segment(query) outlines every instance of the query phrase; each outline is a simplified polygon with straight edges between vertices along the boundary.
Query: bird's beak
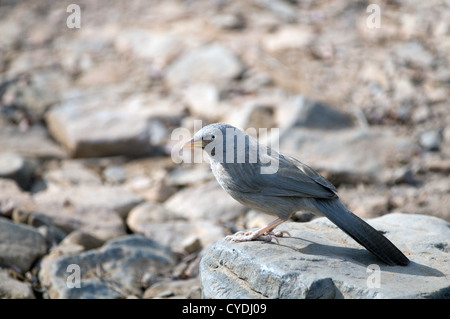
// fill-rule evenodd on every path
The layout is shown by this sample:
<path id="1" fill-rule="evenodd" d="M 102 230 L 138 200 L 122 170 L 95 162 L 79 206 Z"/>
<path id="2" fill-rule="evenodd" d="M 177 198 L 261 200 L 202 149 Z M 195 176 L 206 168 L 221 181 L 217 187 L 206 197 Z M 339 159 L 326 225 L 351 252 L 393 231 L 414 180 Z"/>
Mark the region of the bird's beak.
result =
<path id="1" fill-rule="evenodd" d="M 194 147 L 198 147 L 203 148 L 206 144 L 203 140 L 199 141 L 194 141 L 193 137 L 192 139 L 189 140 L 189 141 L 182 145 L 181 149 L 191 148 L 192 150 Z"/>

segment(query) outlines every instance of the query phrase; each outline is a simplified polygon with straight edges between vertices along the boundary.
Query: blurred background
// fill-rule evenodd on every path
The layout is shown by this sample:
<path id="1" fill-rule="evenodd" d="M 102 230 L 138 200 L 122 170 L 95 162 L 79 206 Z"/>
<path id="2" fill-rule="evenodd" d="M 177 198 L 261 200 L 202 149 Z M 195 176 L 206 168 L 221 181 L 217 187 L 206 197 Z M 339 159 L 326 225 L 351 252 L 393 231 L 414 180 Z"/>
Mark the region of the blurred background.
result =
<path id="1" fill-rule="evenodd" d="M 207 164 L 175 164 L 171 157 L 173 129 L 184 127 L 194 134 L 194 120 L 204 123 L 225 122 L 241 128 L 279 128 L 278 149 L 315 168 L 338 187 L 340 197 L 355 214 L 367 219 L 394 212 L 432 215 L 450 221 L 449 187 L 450 183 L 450 1 L 297 1 L 293 0 L 199 1 L 28 1 L 0 0 L 0 242 L 0 279 L 18 289 L 0 288 L 0 296 L 12 298 L 141 297 L 199 297 L 198 264 L 203 248 L 237 230 L 262 226 L 272 219 L 235 203 L 215 182 Z M 122 265 L 127 252 L 141 249 L 130 240 L 147 240 L 167 254 L 163 266 L 151 258 Z M 81 278 L 93 283 L 77 290 L 63 288 L 67 273 L 50 269 L 68 266 L 64 256 L 81 267 Z M 113 257 L 106 253 L 115 244 L 123 248 L 124 255 Z M 299 213 L 294 221 L 308 221 L 313 217 Z M 114 281 L 114 289 L 101 280 L 104 276 Z"/>

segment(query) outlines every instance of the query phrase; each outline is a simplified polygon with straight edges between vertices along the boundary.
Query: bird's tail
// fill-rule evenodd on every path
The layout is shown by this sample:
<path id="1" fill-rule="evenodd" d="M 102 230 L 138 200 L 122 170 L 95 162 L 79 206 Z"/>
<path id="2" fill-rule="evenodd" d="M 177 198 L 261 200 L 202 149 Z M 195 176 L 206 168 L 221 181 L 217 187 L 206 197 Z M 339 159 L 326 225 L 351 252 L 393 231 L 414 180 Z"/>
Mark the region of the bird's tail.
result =
<path id="1" fill-rule="evenodd" d="M 363 220 L 348 210 L 339 200 L 335 199 L 330 200 L 326 199 L 316 199 L 314 202 L 314 206 L 324 215 L 345 232 L 360 244 L 388 265 L 400 265 L 405 266 L 409 263 L 409 259 L 390 241 L 379 232 Z"/>

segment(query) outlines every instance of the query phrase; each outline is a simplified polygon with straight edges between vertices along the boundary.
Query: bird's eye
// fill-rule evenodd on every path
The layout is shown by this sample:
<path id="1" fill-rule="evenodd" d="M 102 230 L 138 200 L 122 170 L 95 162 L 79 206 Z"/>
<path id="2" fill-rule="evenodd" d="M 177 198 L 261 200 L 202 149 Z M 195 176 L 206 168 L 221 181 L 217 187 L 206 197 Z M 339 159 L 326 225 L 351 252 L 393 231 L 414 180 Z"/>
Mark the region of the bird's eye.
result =
<path id="1" fill-rule="evenodd" d="M 215 140 L 216 136 L 215 135 L 211 135 L 211 140 Z"/>

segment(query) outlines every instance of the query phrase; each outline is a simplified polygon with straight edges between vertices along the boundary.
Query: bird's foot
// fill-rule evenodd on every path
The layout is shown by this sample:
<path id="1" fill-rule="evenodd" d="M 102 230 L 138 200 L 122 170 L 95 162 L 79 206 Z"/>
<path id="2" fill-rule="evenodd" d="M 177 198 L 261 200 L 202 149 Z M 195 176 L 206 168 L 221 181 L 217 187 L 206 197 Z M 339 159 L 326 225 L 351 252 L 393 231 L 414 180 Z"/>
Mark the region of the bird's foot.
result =
<path id="1" fill-rule="evenodd" d="M 260 239 L 267 241 L 267 236 L 263 233 L 258 232 L 260 231 L 246 232 L 240 231 L 232 235 L 226 236 L 225 239 L 228 240 L 235 242 L 240 242 L 251 241 L 255 240 Z"/>
<path id="2" fill-rule="evenodd" d="M 289 237 L 291 237 L 291 235 L 288 231 L 282 230 L 284 231 L 270 232 L 268 233 L 271 234 L 276 237 L 282 237 L 286 234 Z"/>
<path id="3" fill-rule="evenodd" d="M 237 234 L 226 236 L 225 238 L 226 240 L 230 240 L 236 242 L 240 242 L 258 240 L 262 240 L 267 242 L 271 242 L 274 238 L 279 244 L 278 238 L 281 237 L 286 234 L 286 235 L 291 236 L 288 231 L 283 231 L 271 232 L 273 231 L 266 232 L 262 232 L 259 230 L 255 230 L 257 231 L 249 232 L 245 232 L 241 231 L 236 233 Z"/>
<path id="4" fill-rule="evenodd" d="M 285 234 L 291 237 L 290 233 L 287 231 L 280 231 L 274 232 L 270 231 L 263 234 L 264 238 L 263 240 L 268 241 L 266 242 L 271 242 L 273 238 L 279 245 L 279 241 L 278 238 L 283 237 Z"/>

